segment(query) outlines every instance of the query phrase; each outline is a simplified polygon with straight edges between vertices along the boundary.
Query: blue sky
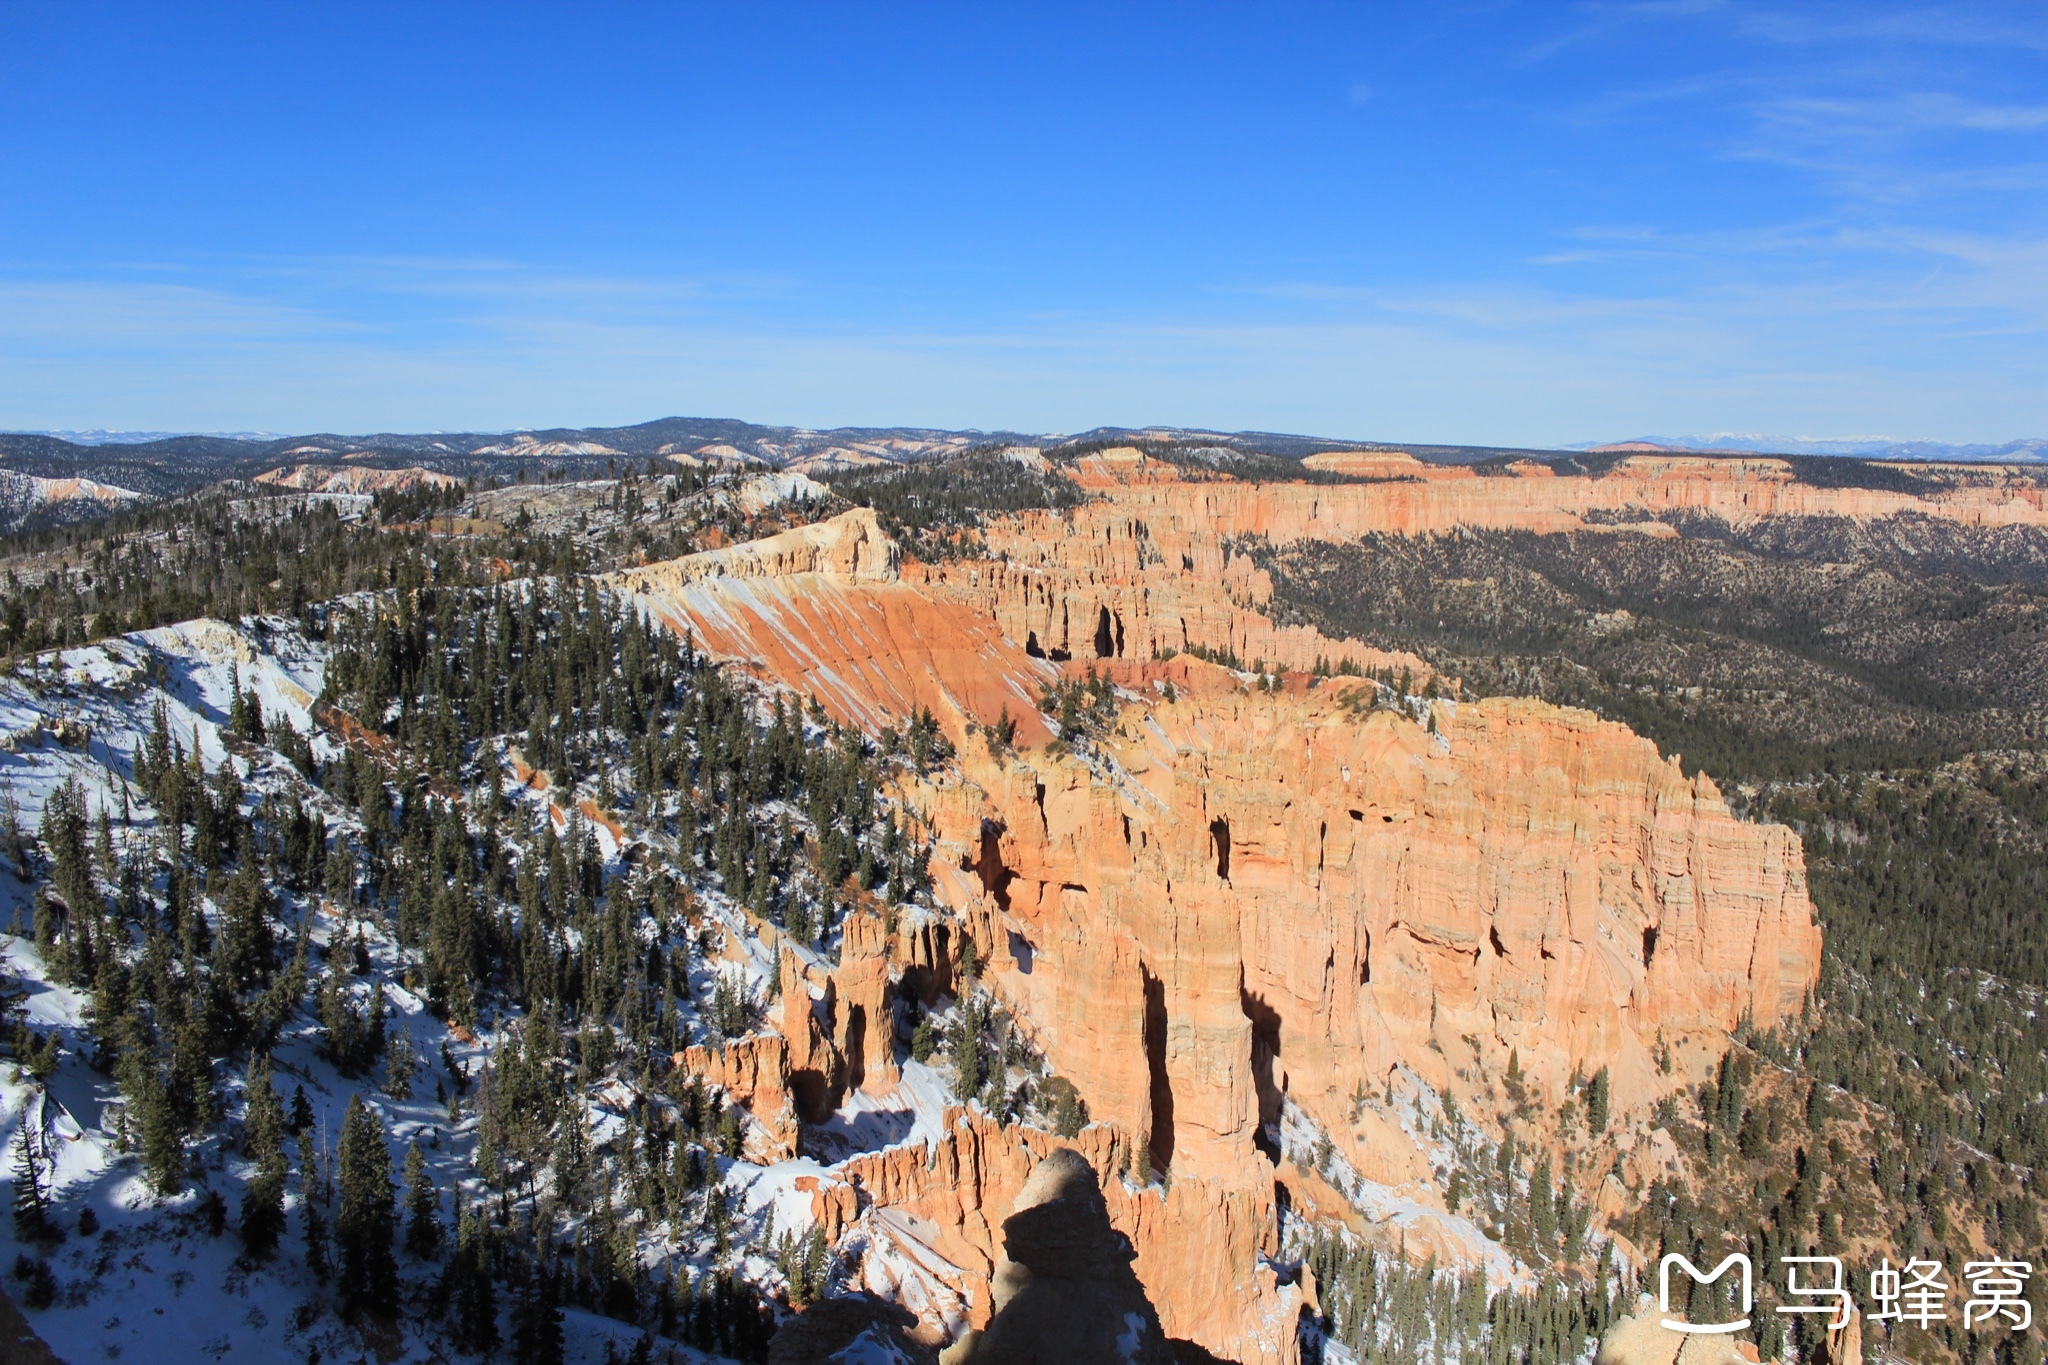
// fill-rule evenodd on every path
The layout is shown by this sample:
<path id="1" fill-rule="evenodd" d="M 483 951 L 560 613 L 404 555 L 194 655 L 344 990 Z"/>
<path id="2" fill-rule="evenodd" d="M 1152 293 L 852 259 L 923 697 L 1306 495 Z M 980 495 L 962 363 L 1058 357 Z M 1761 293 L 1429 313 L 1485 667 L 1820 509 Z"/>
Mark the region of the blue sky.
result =
<path id="1" fill-rule="evenodd" d="M 1890 5 L 1582 4 L 919 6 L 0 5 L 0 428 L 368 430 L 618 424 L 678 413 L 813 425 L 910 424 L 1053 430 L 1155 422 L 1397 439 L 1544 444 L 1662 432 L 1996 440 L 2048 434 L 2048 7 Z"/>

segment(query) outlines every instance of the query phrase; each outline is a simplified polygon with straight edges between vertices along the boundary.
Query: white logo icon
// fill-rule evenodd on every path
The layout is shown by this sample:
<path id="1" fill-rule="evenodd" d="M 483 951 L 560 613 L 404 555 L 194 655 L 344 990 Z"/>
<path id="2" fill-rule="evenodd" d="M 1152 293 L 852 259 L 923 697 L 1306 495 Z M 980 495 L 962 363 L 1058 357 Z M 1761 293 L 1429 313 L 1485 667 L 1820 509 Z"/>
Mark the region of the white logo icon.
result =
<path id="1" fill-rule="evenodd" d="M 1754 1302 L 1752 1265 L 1748 1257 L 1741 1253 L 1730 1254 L 1710 1272 L 1703 1272 L 1683 1256 L 1672 1252 L 1661 1259 L 1659 1274 L 1659 1304 L 1665 1316 L 1662 1323 L 1665 1328 L 1684 1333 L 1728 1334 L 1750 1327 L 1750 1313 Z M 1732 1267 L 1740 1267 L 1741 1307 L 1742 1319 L 1723 1324 L 1697 1324 L 1669 1317 L 1673 1310 L 1670 1299 L 1671 1273 L 1674 1266 L 1681 1268 L 1698 1284 L 1708 1284 L 1717 1281 Z"/>

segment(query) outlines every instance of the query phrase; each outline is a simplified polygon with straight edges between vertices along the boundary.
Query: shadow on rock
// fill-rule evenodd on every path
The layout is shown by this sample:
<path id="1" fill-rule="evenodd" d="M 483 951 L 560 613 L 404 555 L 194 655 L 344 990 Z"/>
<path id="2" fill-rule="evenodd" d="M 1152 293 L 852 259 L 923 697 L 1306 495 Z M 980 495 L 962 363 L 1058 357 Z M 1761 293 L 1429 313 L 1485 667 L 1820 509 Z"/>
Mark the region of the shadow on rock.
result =
<path id="1" fill-rule="evenodd" d="M 986 1329 L 971 1332 L 936 1357 L 943 1365 L 1229 1365 L 1193 1343 L 1166 1338 L 1154 1308 L 1130 1265 L 1135 1256 L 1127 1239 L 1112 1226 L 1095 1172 L 1077 1152 L 1060 1148 L 1033 1169 L 1003 1227 L 1005 1254 L 992 1279 L 993 1317 Z M 924 1365 L 934 1357 L 915 1340 L 916 1319 L 901 1307 L 864 1296 L 818 1302 L 785 1325 L 770 1348 L 769 1365 Z"/>
<path id="2" fill-rule="evenodd" d="M 1065 1365 L 1187 1365 L 1217 1359 L 1199 1347 L 1165 1338 L 1156 1312 L 1130 1265 L 1134 1255 L 1126 1238 L 1113 1228 L 1094 1170 L 1075 1151 L 1060 1148 L 1033 1170 L 1003 1226 L 1006 1254 L 993 1276 L 993 1318 L 986 1330 L 971 1332 L 940 1355 L 942 1365 L 1024 1365 L 1055 1360 Z"/>
<path id="3" fill-rule="evenodd" d="M 916 1343 L 912 1334 L 918 1323 L 912 1314 L 897 1305 L 864 1295 L 819 1301 L 787 1322 L 773 1339 L 767 1357 L 768 1365 L 825 1365 L 829 1362 L 864 1365 L 931 1365 L 935 1358 L 930 1349 Z"/>

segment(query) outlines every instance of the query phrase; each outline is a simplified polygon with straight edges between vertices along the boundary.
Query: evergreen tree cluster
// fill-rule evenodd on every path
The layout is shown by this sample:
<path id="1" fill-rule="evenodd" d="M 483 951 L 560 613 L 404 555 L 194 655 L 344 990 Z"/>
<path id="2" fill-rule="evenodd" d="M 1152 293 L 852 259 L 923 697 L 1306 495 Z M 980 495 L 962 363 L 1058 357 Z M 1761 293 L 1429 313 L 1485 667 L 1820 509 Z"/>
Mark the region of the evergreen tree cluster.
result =
<path id="1" fill-rule="evenodd" d="M 564 793 L 595 777 L 594 798 L 674 840 L 685 873 L 701 864 L 733 899 L 807 944 L 828 937 L 843 909 L 838 891 L 846 882 L 905 901 L 925 890 L 924 851 L 883 799 L 890 759 L 937 762 L 943 742 L 928 716 L 915 719 L 899 744 L 888 734 L 880 749 L 813 710 L 808 718 L 778 695 L 768 707 L 672 634 L 652 627 L 628 607 L 605 602 L 593 586 L 539 579 L 519 589 L 426 590 L 396 598 L 395 609 L 354 614 L 337 623 L 327 698 L 423 759 L 423 777 L 449 790 L 482 783 L 494 811 L 502 804 L 497 740 L 508 739 Z M 593 871 L 594 838 L 567 849 L 574 876 L 547 879 L 540 898 L 553 918 L 603 894 Z M 377 834 L 389 821 L 372 809 L 364 818 Z M 555 850 L 543 849 L 539 864 L 553 871 Z"/>
<path id="2" fill-rule="evenodd" d="M 1483 1271 L 1458 1272 L 1377 1251 L 1344 1234 L 1322 1229 L 1308 1234 L 1300 1253 L 1315 1277 L 1323 1312 L 1315 1325 L 1321 1337 L 1350 1349 L 1357 1358 L 1411 1365 L 1455 1359 L 1463 1365 L 1562 1365 L 1583 1359 L 1611 1323 L 1634 1308 L 1634 1284 L 1604 1263 L 1595 1277 L 1542 1274 L 1533 1295 L 1490 1286 Z"/>
<path id="3" fill-rule="evenodd" d="M 54 973 L 90 993 L 94 1062 L 121 1080 L 125 1130 L 155 1188 L 173 1194 L 195 1180 L 194 1150 L 231 1137 L 245 1165 L 235 1207 L 201 1184 L 210 1223 L 234 1222 L 252 1262 L 277 1257 L 296 1223 L 308 1265 L 347 1315 L 383 1314 L 406 1299 L 403 1258 L 440 1267 L 428 1304 L 463 1350 L 560 1360 L 560 1305 L 574 1302 L 747 1359 L 760 1359 L 775 1319 L 731 1258 L 767 1231 L 734 1211 L 719 1172 L 744 1146 L 740 1110 L 669 1061 L 686 1044 L 751 1032 L 759 1006 L 736 980 L 705 965 L 701 897 L 715 888 L 800 940 L 829 942 L 842 903 L 865 891 L 893 898 L 922 892 L 924 850 L 883 796 L 895 765 L 936 759 L 928 718 L 879 746 L 728 677 L 674 638 L 575 586 L 539 579 L 523 600 L 511 588 L 426 588 L 334 612 L 327 760 L 237 678 L 219 742 L 177 732 L 164 705 L 153 709 L 127 782 L 64 784 L 46 801 L 35 849 L 22 834 L 21 864 L 41 879 L 35 929 Z M 476 1115 L 475 1177 L 450 1189 L 412 1148 L 396 1182 L 383 1118 L 359 1091 L 330 1135 L 300 1090 L 280 1095 L 268 1053 L 288 1033 L 311 1036 L 341 1077 L 381 1076 L 384 1093 L 404 1099 L 425 1075 L 457 1126 Z M 533 734 L 565 783 L 576 780 L 662 850 L 658 858 L 608 863 L 579 802 L 564 815 L 508 796 L 498 755 Z M 387 995 L 399 984 L 442 1019 L 499 1038 L 482 1068 L 420 1056 Z M 625 1141 L 599 1144 L 584 1117 L 587 1090 L 622 1074 L 671 1102 L 636 1113 Z M 797 1298 L 825 1293 L 830 1259 L 809 1242 L 771 1255 Z M 655 1276 L 638 1247 L 664 1226 L 710 1268 Z M 546 718 L 540 727 L 496 728 L 530 705 Z M 496 1343 L 499 1297 L 511 1300 L 511 1340 Z M 31 1228 L 39 1182 L 27 1181 L 20 1220 Z M 330 916 L 323 944 L 307 928 L 316 909 Z M 479 647 L 492 672 L 467 667 Z"/>
<path id="4" fill-rule="evenodd" d="M 1010 457 L 1001 448 L 977 448 L 932 461 L 904 465 L 862 466 L 822 474 L 824 482 L 849 503 L 875 508 L 885 531 L 910 551 L 929 561 L 980 554 L 982 542 L 974 532 L 990 516 L 1036 509 L 1057 510 L 1075 507 L 1086 501 L 1086 494 L 1064 475 Z"/>

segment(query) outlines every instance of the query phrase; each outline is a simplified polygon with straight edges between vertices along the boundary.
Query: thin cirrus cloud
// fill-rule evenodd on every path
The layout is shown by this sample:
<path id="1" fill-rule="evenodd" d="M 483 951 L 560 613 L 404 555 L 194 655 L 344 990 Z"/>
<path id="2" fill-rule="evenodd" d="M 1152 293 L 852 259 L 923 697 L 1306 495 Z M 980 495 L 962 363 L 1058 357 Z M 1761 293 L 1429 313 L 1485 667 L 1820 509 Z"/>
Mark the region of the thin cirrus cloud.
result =
<path id="1" fill-rule="evenodd" d="M 265 344 L 284 338 L 339 335 L 355 329 L 348 322 L 303 305 L 260 294 L 240 294 L 213 287 L 170 282 L 97 279 L 20 280 L 0 278 L 0 348 L 42 347 L 145 346 L 161 344 Z"/>
<path id="2" fill-rule="evenodd" d="M 467 305 L 401 331 L 216 292 L 144 284 L 36 292 L 37 310 L 0 310 L 0 403 L 17 412 L 96 397 L 108 425 L 142 426 L 169 407 L 172 426 L 368 430 L 398 426 L 482 428 L 623 420 L 665 412 L 765 414 L 815 425 L 900 422 L 1063 431 L 1113 421 L 1291 429 L 1412 439 L 1441 439 L 1449 413 L 1465 439 L 1550 443 L 1582 438 L 1586 410 L 1607 412 L 1616 429 L 1652 428 L 1675 410 L 1695 427 L 1733 400 L 1780 427 L 1805 412 L 1799 390 L 1822 381 L 1852 400 L 1842 415 L 1890 411 L 1895 429 L 1912 417 L 1868 375 L 1812 367 L 1797 343 L 1844 300 L 1811 293 L 1793 301 L 1799 318 L 1778 348 L 1759 348 L 1752 339 L 1759 316 L 1786 317 L 1783 301 L 1730 297 L 1711 307 L 1656 297 L 1600 299 L 1522 289 L 1390 294 L 1310 285 L 1278 286 L 1266 293 L 1321 312 L 1269 320 L 1060 315 L 977 327 L 890 328 L 791 320 L 775 326 L 741 312 L 622 307 L 641 281 L 541 278 L 537 289 L 500 281 L 459 296 Z M 80 320 L 99 357 L 82 364 L 49 345 L 55 314 Z M 1954 390 L 2010 398 L 2008 376 L 1982 369 Z M 141 351 L 147 381 L 115 383 Z M 63 426 L 58 412 L 17 425 Z M 259 383 L 246 382 L 251 357 L 260 357 Z"/>

